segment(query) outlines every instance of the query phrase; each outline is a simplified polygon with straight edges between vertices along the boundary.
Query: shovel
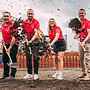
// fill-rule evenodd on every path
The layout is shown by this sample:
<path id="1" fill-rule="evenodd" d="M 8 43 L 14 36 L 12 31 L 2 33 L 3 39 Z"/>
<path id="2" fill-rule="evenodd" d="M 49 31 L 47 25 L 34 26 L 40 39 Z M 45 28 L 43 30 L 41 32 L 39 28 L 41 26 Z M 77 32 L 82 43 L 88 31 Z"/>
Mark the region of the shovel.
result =
<path id="1" fill-rule="evenodd" d="M 13 63 L 9 53 L 7 52 L 6 52 L 9 58 L 10 62 L 6 64 L 10 67 L 13 68 L 18 68 L 18 64 L 17 63 Z M 2 43 L 6 51 L 7 51 L 7 49 L 4 43 Z"/>
<path id="2" fill-rule="evenodd" d="M 87 51 L 80 41 L 78 40 L 79 45 L 80 44 L 84 51 L 85 53 Z"/>

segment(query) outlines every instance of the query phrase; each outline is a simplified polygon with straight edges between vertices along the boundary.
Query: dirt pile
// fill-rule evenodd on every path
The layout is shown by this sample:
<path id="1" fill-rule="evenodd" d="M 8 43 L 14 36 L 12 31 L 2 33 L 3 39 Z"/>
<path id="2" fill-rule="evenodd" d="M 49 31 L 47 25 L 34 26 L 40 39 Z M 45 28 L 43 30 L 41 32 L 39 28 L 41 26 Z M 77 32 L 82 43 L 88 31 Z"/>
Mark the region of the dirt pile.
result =
<path id="1" fill-rule="evenodd" d="M 35 81 L 31 80 L 0 80 L 0 90 L 90 90 L 90 81 L 81 81 L 77 80 L 79 81 L 75 80 L 60 80 L 62 81 L 58 80 L 39 80 Z"/>

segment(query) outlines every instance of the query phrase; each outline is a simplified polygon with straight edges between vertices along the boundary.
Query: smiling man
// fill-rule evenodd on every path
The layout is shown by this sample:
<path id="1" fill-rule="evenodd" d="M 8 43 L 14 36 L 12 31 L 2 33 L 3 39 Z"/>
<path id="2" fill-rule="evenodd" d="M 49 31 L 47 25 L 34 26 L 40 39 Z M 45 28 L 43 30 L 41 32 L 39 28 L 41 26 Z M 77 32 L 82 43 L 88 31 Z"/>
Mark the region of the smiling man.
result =
<path id="1" fill-rule="evenodd" d="M 39 78 L 38 75 L 39 59 L 39 57 L 31 54 L 32 53 L 27 53 L 29 52 L 35 48 L 32 48 L 31 46 L 31 50 L 29 49 L 28 45 L 32 43 L 34 41 L 35 41 L 38 36 L 38 31 L 40 27 L 40 25 L 38 21 L 34 18 L 34 10 L 32 9 L 28 9 L 27 12 L 27 18 L 23 23 L 23 30 L 26 30 L 27 32 L 26 38 L 27 37 L 26 43 L 27 41 L 26 51 L 27 65 L 27 72 L 26 76 L 23 77 L 23 79 L 33 78 L 31 77 L 33 77 L 32 73 L 33 75 L 32 70 L 32 57 L 33 55 L 34 63 L 34 80 L 38 79 Z"/>
<path id="2" fill-rule="evenodd" d="M 88 69 L 90 68 L 90 59 L 89 54 L 90 56 L 89 52 L 90 54 L 90 21 L 85 18 L 86 13 L 85 9 L 81 8 L 80 10 L 79 8 L 78 15 L 78 16 L 80 20 L 81 24 L 81 28 L 78 30 L 83 30 L 83 32 L 79 33 L 78 32 L 79 38 L 79 42 L 82 44 L 79 44 L 79 51 L 80 61 L 82 70 L 82 74 L 83 75 L 79 76 L 79 78 L 83 78 L 83 80 L 90 80 L 88 73 Z M 84 52 L 84 50 L 82 46 L 84 46 L 87 52 Z"/>
<path id="3" fill-rule="evenodd" d="M 4 21 L 1 27 L 2 35 L 3 39 L 3 43 L 4 42 L 7 49 L 6 51 L 4 47 L 3 48 L 3 58 L 4 70 L 2 79 L 8 78 L 10 75 L 10 79 L 14 79 L 16 74 L 17 69 L 15 68 L 11 68 L 11 73 L 9 76 L 9 70 L 10 72 L 9 68 L 10 69 L 8 65 L 6 64 L 9 63 L 9 59 L 7 53 L 8 52 L 9 53 L 13 63 L 17 63 L 17 58 L 16 58 L 18 47 L 17 42 L 16 44 L 16 40 L 14 36 L 12 36 L 10 28 L 13 24 L 13 22 L 11 20 L 11 16 L 10 12 L 6 11 L 3 13 L 3 19 Z"/>

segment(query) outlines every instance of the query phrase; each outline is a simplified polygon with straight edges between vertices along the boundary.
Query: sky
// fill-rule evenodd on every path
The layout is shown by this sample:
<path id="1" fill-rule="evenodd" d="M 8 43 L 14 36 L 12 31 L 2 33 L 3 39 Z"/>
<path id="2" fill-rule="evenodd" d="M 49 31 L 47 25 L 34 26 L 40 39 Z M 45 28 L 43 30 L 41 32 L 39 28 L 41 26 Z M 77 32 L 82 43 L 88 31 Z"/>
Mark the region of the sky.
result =
<path id="1" fill-rule="evenodd" d="M 77 40 L 75 40 L 73 39 L 73 35 L 71 29 L 68 28 L 68 23 L 70 20 L 71 19 L 75 17 L 79 17 L 77 15 L 77 13 L 80 8 L 84 8 L 85 9 L 87 14 L 86 16 L 89 20 L 90 18 L 90 0 L 0 0 L 0 18 L 2 15 L 3 11 L 8 11 L 10 12 L 12 16 L 17 17 L 17 18 L 22 17 L 22 19 L 26 19 L 27 18 L 26 15 L 27 9 L 31 8 L 34 9 L 35 15 L 34 17 L 40 22 L 40 29 L 45 33 L 43 34 L 47 35 L 47 31 L 48 23 L 49 18 L 53 17 L 56 20 L 58 27 L 59 25 L 63 33 L 63 35 L 67 35 L 67 39 L 68 49 L 70 51 L 78 51 L 78 45 Z"/>

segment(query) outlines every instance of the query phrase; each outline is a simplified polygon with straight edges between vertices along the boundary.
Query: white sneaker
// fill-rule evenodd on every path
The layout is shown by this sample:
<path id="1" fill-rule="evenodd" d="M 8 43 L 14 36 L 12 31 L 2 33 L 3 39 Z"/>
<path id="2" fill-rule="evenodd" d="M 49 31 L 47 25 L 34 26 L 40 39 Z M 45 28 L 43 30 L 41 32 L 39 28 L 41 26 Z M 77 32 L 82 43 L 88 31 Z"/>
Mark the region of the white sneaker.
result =
<path id="1" fill-rule="evenodd" d="M 27 72 L 26 76 L 23 77 L 23 79 L 28 79 L 33 78 L 32 74 L 28 74 Z"/>
<path id="2" fill-rule="evenodd" d="M 35 80 L 39 79 L 38 74 L 34 74 L 34 80 Z"/>
<path id="3" fill-rule="evenodd" d="M 89 75 L 85 76 L 82 80 L 90 80 L 89 76 L 87 76 Z"/>
<path id="4" fill-rule="evenodd" d="M 52 78 L 56 78 L 58 75 L 57 71 L 53 76 L 52 74 Z"/>
<path id="5" fill-rule="evenodd" d="M 58 75 L 56 79 L 61 80 L 63 79 L 63 75 L 59 74 Z"/>

